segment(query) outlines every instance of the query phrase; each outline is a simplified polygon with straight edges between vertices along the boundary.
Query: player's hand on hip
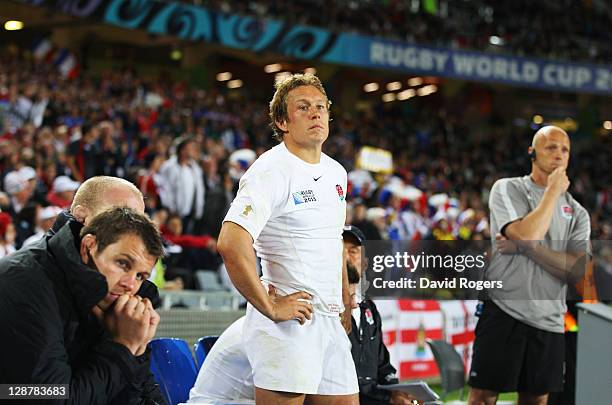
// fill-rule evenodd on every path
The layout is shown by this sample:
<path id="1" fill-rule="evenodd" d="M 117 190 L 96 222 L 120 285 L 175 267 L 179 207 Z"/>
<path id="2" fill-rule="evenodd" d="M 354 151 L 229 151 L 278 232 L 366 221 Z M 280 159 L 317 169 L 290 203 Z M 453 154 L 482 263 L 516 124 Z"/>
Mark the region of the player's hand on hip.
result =
<path id="1" fill-rule="evenodd" d="M 277 322 L 292 320 L 296 319 L 303 325 L 308 320 L 312 319 L 313 308 L 309 301 L 312 299 L 311 295 L 305 292 L 297 292 L 289 295 L 283 296 L 278 295 L 274 287 L 270 285 L 268 289 L 268 293 L 272 306 L 272 310 L 269 318 L 274 321 Z"/>
<path id="2" fill-rule="evenodd" d="M 347 334 L 350 334 L 352 329 L 352 309 L 350 303 L 348 306 L 346 303 L 344 304 L 345 308 L 344 310 L 340 315 L 342 325 L 345 330 Z"/>
<path id="3" fill-rule="evenodd" d="M 550 190 L 555 196 L 559 196 L 568 190 L 570 183 L 566 173 L 565 169 L 561 167 L 558 167 L 552 171 L 548 177 L 547 182 L 547 190 Z"/>

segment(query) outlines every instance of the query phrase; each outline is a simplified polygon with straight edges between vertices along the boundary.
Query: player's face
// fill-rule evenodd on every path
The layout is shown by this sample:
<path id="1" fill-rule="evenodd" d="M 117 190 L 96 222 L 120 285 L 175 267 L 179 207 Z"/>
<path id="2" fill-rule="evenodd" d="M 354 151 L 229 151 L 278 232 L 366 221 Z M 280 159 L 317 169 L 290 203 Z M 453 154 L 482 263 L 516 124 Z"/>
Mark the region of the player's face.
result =
<path id="1" fill-rule="evenodd" d="M 312 86 L 300 86 L 290 91 L 287 96 L 287 107 L 288 119 L 286 122 L 280 123 L 279 127 L 287 132 L 284 137 L 285 141 L 293 144 L 298 147 L 305 148 L 309 148 L 322 145 L 327 138 L 329 133 L 329 119 L 328 100 L 318 89 Z"/>
<path id="2" fill-rule="evenodd" d="M 563 132 L 557 131 L 552 131 L 545 136 L 541 138 L 536 146 L 536 162 L 540 168 L 540 169 L 549 174 L 558 167 L 567 168 L 569 162 L 570 142 L 567 136 Z"/>
<path id="3" fill-rule="evenodd" d="M 107 310 L 117 298 L 124 294 L 133 295 L 138 291 L 144 280 L 149 278 L 156 259 L 148 253 L 141 238 L 133 234 L 124 234 L 119 240 L 105 248 L 102 252 L 98 252 L 95 240 L 86 240 L 91 234 L 83 238 L 83 247 L 81 251 L 82 259 L 90 266 L 105 276 L 108 286 L 108 295 L 97 305 L 103 310 Z"/>

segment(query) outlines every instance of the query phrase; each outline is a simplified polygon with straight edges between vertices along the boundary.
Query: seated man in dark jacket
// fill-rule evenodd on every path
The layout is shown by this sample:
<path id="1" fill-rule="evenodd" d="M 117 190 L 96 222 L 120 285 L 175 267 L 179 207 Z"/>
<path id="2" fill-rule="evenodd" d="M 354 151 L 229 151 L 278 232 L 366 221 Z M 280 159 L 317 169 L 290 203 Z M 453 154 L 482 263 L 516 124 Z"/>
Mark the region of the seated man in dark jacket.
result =
<path id="1" fill-rule="evenodd" d="M 83 230 L 78 222 L 70 221 L 54 235 L 49 235 L 28 247 L 0 260 L 0 339 L 0 382 L 12 384 L 68 384 L 69 399 L 55 401 L 55 403 L 88 404 L 146 404 L 165 403 L 157 388 L 151 381 L 146 346 L 155 334 L 159 318 L 149 299 L 135 295 L 162 253 L 162 243 L 157 229 L 147 217 L 129 208 L 115 208 L 96 215 Z"/>
<path id="2" fill-rule="evenodd" d="M 124 179 L 110 176 L 98 176 L 87 179 L 77 190 L 70 208 L 60 213 L 47 235 L 54 235 L 69 221 L 77 222 L 72 225 L 75 231 L 88 224 L 94 216 L 110 208 L 117 207 L 128 207 L 140 213 L 145 213 L 145 205 L 141 191 L 133 184 Z M 160 306 L 161 302 L 157 288 L 152 282 L 145 280 L 136 295 L 151 300 L 155 309 Z"/>
<path id="3" fill-rule="evenodd" d="M 351 343 L 351 350 L 358 378 L 360 403 L 362 405 L 386 404 L 397 405 L 413 405 L 412 398 L 405 393 L 398 391 L 390 391 L 377 388 L 378 385 L 397 384 L 396 369 L 391 365 L 389 353 L 384 343 L 381 325 L 381 318 L 374 302 L 368 299 L 361 300 L 360 292 L 353 290 L 358 289 L 362 264 L 362 247 L 365 240 L 364 234 L 356 226 L 346 226 L 343 233 L 344 248 L 347 261 L 347 271 L 350 285 L 351 293 L 357 295 L 353 310 L 352 329 L 349 335 Z"/>

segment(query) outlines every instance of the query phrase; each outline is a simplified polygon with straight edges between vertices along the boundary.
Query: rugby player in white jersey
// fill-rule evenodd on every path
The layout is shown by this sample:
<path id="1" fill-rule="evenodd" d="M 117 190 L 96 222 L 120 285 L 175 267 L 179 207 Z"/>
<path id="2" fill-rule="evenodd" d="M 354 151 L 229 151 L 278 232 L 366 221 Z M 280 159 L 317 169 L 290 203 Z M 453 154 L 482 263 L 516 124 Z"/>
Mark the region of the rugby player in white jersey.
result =
<path id="1" fill-rule="evenodd" d="M 319 78 L 309 74 L 297 74 L 279 82 L 270 105 L 271 125 L 281 143 L 259 157 L 241 179 L 238 193 L 224 221 L 219 238 L 218 247 L 233 283 L 249 302 L 243 332 L 243 343 L 253 374 L 256 404 L 301 404 L 305 401 L 317 405 L 335 404 L 340 405 L 358 404 L 358 385 L 348 337 L 340 321 L 346 304 L 351 303 L 347 277 L 343 270 L 342 235 L 346 209 L 345 198 L 347 175 L 343 167 L 320 150 L 329 133 L 329 101 Z M 253 247 L 261 261 L 263 276 L 259 279 L 256 269 L 256 258 Z M 346 312 L 350 322 L 350 305 Z"/>

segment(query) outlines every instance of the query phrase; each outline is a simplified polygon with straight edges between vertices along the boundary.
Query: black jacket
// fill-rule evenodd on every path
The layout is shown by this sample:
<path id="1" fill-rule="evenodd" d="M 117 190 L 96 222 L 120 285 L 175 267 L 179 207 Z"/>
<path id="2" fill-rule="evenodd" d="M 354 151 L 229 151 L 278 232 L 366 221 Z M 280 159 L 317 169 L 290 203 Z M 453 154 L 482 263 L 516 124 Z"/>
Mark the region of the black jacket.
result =
<path id="1" fill-rule="evenodd" d="M 52 236 L 48 235 L 36 243 L 0 260 L 0 382 L 5 383 L 68 384 L 70 400 L 47 401 L 58 404 L 166 404 L 149 371 L 149 354 L 136 357 L 124 346 L 114 342 L 91 313 L 92 308 L 107 295 L 108 287 L 104 276 L 84 265 L 78 253 L 78 234 L 81 224 L 71 221 Z"/>
<path id="2" fill-rule="evenodd" d="M 83 226 L 84 225 L 77 221 L 67 208 L 59 213 L 53 225 L 47 232 L 46 236 L 54 236 L 67 222 L 73 222 L 72 227 L 74 235 L 78 235 Z M 136 295 L 149 299 L 155 309 L 159 308 L 161 305 L 161 299 L 157 288 L 155 284 L 145 279 Z"/>
<path id="3" fill-rule="evenodd" d="M 352 318 L 352 330 L 349 336 L 352 346 L 351 350 L 357 373 L 360 392 L 360 405 L 389 404 L 391 392 L 377 388 L 377 385 L 397 384 L 396 370 L 390 363 L 389 352 L 384 344 L 381 326 L 381 317 L 374 303 L 370 300 L 364 300 L 360 305 L 361 318 L 359 328 Z"/>

